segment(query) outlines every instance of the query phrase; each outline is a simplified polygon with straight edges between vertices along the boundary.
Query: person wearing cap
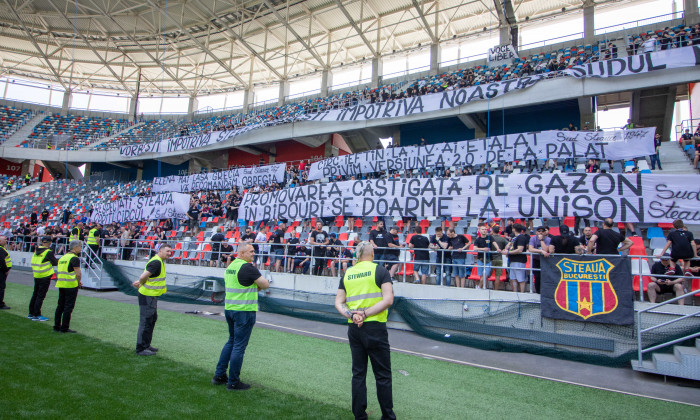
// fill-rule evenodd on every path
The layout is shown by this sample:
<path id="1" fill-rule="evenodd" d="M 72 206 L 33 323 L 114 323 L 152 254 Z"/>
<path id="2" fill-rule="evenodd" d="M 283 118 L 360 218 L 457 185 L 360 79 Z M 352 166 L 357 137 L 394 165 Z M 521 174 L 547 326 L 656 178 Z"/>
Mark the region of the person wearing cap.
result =
<path id="1" fill-rule="evenodd" d="M 536 235 L 531 237 L 528 246 L 528 250 L 532 255 L 532 266 L 534 278 L 535 291 L 540 294 L 541 270 L 541 257 L 549 257 L 549 247 L 552 239 L 547 234 L 547 230 L 545 226 L 539 226 L 536 230 Z"/>
<path id="2" fill-rule="evenodd" d="M 54 273 L 52 266 L 58 266 L 58 261 L 50 247 L 52 240 L 50 236 L 46 236 L 41 239 L 41 243 L 36 249 L 31 259 L 31 263 L 34 280 L 34 290 L 29 305 L 29 314 L 27 318 L 36 321 L 44 322 L 50 319 L 41 315 L 41 309 Z"/>
<path id="3" fill-rule="evenodd" d="M 683 274 L 679 266 L 671 267 L 671 257 L 670 253 L 666 253 L 659 258 L 661 259 L 652 265 L 651 270 L 650 282 L 648 285 L 648 295 L 650 303 L 656 303 L 657 294 L 671 293 L 675 293 L 676 297 L 681 296 L 684 292 L 684 278 L 681 277 Z M 678 300 L 679 306 L 684 304 L 683 300 Z M 678 276 L 680 277 L 668 277 L 669 275 Z"/>
<path id="4" fill-rule="evenodd" d="M 582 248 L 577 238 L 571 234 L 569 227 L 566 225 L 561 225 L 559 229 L 561 235 L 554 236 L 550 242 L 549 251 L 550 254 L 582 254 Z"/>

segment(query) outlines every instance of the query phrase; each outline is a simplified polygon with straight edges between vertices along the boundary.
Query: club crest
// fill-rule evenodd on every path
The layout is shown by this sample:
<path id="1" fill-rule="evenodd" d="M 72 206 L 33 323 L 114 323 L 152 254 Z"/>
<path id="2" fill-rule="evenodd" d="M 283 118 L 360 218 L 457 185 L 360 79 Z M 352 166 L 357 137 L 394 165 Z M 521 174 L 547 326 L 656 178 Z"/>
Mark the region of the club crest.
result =
<path id="1" fill-rule="evenodd" d="M 591 261 L 579 261 L 563 258 L 556 265 L 561 274 L 555 293 L 555 301 L 558 307 L 565 311 L 578 315 L 585 320 L 596 315 L 608 314 L 616 309 L 618 304 L 618 298 L 608 276 L 614 265 L 605 259 Z"/>

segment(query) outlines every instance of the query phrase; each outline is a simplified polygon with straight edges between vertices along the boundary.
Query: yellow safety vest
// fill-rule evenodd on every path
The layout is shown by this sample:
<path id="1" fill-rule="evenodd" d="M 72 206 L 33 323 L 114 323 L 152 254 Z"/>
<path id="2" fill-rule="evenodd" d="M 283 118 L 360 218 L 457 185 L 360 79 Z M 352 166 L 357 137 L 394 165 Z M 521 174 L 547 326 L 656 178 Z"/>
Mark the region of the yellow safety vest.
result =
<path id="1" fill-rule="evenodd" d="M 5 262 L 7 269 L 10 269 L 12 266 L 12 262 L 8 251 L 2 246 L 0 246 L 1 249 L 5 251 L 6 255 L 5 258 Z"/>
<path id="2" fill-rule="evenodd" d="M 31 264 L 34 278 L 39 279 L 49 277 L 53 274 L 52 265 L 50 261 L 43 261 L 51 249 L 46 248 L 42 253 L 38 254 L 34 254 L 31 259 Z"/>
<path id="3" fill-rule="evenodd" d="M 166 273 L 165 262 L 157 255 L 149 259 L 148 263 L 156 260 L 161 262 L 161 268 L 159 276 L 149 278 L 146 282 L 139 287 L 138 292 L 143 295 L 148 296 L 160 296 L 166 292 Z"/>
<path id="4" fill-rule="evenodd" d="M 71 234 L 69 238 L 69 241 L 80 240 L 81 230 L 81 229 L 76 227 L 75 230 L 76 228 L 78 232 L 77 235 L 76 235 L 72 233 Z"/>
<path id="5" fill-rule="evenodd" d="M 87 243 L 89 245 L 98 245 L 98 236 L 95 235 L 98 230 L 97 228 L 94 228 L 90 229 L 88 234 Z"/>
<path id="6" fill-rule="evenodd" d="M 71 252 L 69 252 L 60 258 L 58 262 L 56 288 L 74 288 L 78 287 L 78 282 L 76 272 L 68 272 L 69 264 L 73 258 L 80 258 Z"/>
<path id="7" fill-rule="evenodd" d="M 237 258 L 227 267 L 225 274 L 225 310 L 248 311 L 258 311 L 258 289 L 255 283 L 249 286 L 244 286 L 239 283 L 238 278 L 238 274 L 243 265 L 248 263 L 244 260 Z"/>
<path id="8" fill-rule="evenodd" d="M 383 299 L 381 289 L 376 284 L 375 279 L 377 264 L 369 261 L 362 261 L 347 270 L 344 279 L 344 284 L 346 292 L 346 304 L 351 311 L 362 311 L 367 309 Z M 376 321 L 386 323 L 388 314 L 388 310 L 386 310 L 366 318 L 365 321 Z M 347 322 L 352 323 L 351 318 Z"/>

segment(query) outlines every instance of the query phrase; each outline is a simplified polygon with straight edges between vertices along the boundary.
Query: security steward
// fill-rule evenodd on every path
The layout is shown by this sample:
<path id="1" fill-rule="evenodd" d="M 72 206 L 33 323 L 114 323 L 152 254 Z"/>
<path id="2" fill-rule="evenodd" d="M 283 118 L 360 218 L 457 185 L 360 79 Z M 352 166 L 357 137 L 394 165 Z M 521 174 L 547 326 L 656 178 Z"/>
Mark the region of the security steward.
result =
<path id="1" fill-rule="evenodd" d="M 367 400 L 366 379 L 368 356 L 371 362 L 376 382 L 377 395 L 382 414 L 382 419 L 396 419 L 393 408 L 392 383 L 389 340 L 386 325 L 388 309 L 393 303 L 393 288 L 389 272 L 384 267 L 374 263 L 374 250 L 371 242 L 363 241 L 356 247 L 357 264 L 347 270 L 345 276 L 340 282 L 335 301 L 335 306 L 339 313 L 347 318 L 349 323 L 348 335 L 352 358 L 352 410 L 356 419 L 367 419 Z"/>
<path id="2" fill-rule="evenodd" d="M 88 233 L 86 241 L 87 244 L 92 251 L 90 258 L 90 263 L 96 262 L 93 259 L 99 258 L 100 239 L 102 235 L 102 227 L 100 223 L 95 223 Z"/>
<path id="3" fill-rule="evenodd" d="M 52 240 L 48 235 L 42 238 L 40 245 L 36 249 L 31 259 L 31 263 L 34 280 L 34 290 L 29 305 L 29 313 L 28 318 L 35 321 L 47 321 L 50 319 L 41 315 L 41 311 L 42 305 L 50 285 L 50 282 L 54 274 L 52 266 L 58 266 L 58 261 L 50 247 Z"/>
<path id="4" fill-rule="evenodd" d="M 7 277 L 12 266 L 12 262 L 8 252 L 5 248 L 7 244 L 7 237 L 3 236 L 0 236 L 0 310 L 8 310 L 12 307 L 7 306 L 4 301 L 4 296 L 6 287 L 6 283 Z"/>
<path id="5" fill-rule="evenodd" d="M 254 248 L 250 243 L 240 244 L 237 257 L 227 268 L 225 274 L 225 314 L 229 331 L 229 338 L 221 352 L 212 381 L 213 385 L 220 385 L 227 384 L 227 390 L 240 391 L 249 389 L 251 385 L 241 382 L 240 375 L 244 356 L 256 319 L 258 308 L 258 290 L 269 288 L 269 281 L 263 277 L 259 271 L 252 263 L 255 256 Z M 230 376 L 225 375 L 228 369 Z"/>
<path id="6" fill-rule="evenodd" d="M 75 333 L 76 331 L 70 329 L 71 316 L 76 302 L 79 286 L 82 287 L 80 261 L 80 256 L 82 249 L 82 242 L 78 241 L 71 241 L 69 244 L 69 252 L 67 253 L 58 260 L 56 286 L 59 290 L 59 296 L 56 310 L 53 330 L 56 332 L 67 333 Z"/>
<path id="7" fill-rule="evenodd" d="M 149 260 L 144 271 L 141 275 L 138 280 L 132 283 L 133 287 L 138 288 L 138 298 L 140 317 L 137 335 L 136 354 L 140 356 L 150 356 L 155 355 L 158 349 L 151 346 L 152 337 L 157 317 L 157 309 L 158 297 L 166 292 L 166 272 L 165 261 L 172 256 L 172 249 L 170 245 L 166 244 L 161 244 L 158 249 L 157 254 Z"/>
<path id="8" fill-rule="evenodd" d="M 75 226 L 74 226 L 69 237 L 69 242 L 76 241 L 83 241 L 84 237 L 84 226 L 82 222 L 80 222 Z"/>

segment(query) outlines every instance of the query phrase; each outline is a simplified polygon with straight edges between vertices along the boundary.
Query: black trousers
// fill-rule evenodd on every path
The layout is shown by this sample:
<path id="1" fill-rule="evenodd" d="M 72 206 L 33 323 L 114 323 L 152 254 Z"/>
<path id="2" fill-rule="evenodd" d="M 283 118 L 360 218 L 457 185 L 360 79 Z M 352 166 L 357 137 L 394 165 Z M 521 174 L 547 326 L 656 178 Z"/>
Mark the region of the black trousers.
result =
<path id="1" fill-rule="evenodd" d="M 0 272 L 0 306 L 5 306 L 4 299 L 5 292 L 6 286 L 6 281 L 8 274 L 8 272 Z"/>
<path id="2" fill-rule="evenodd" d="M 313 269 L 312 273 L 313 275 L 317 275 L 319 276 L 323 274 L 323 270 L 326 266 L 326 259 L 318 256 L 314 257 L 315 260 Z"/>
<path id="3" fill-rule="evenodd" d="M 541 272 L 540 268 L 541 266 L 540 259 L 538 258 L 534 258 L 533 256 L 532 260 L 532 264 L 534 280 L 534 284 L 536 293 L 540 293 L 541 276 Z"/>
<path id="4" fill-rule="evenodd" d="M 390 346 L 388 340 L 388 334 L 385 323 L 375 322 L 365 322 L 361 328 L 354 324 L 349 324 L 348 335 L 352 358 L 352 410 L 356 419 L 367 419 L 367 398 L 366 377 L 369 357 L 376 381 L 377 396 L 382 414 L 382 419 L 396 419 L 393 409 L 392 380 L 390 356 Z"/>
<path id="5" fill-rule="evenodd" d="M 48 290 L 50 285 L 51 277 L 45 277 L 43 278 L 34 278 L 34 288 L 32 296 L 29 305 L 29 316 L 41 316 L 41 309 Z"/>
<path id="6" fill-rule="evenodd" d="M 138 352 L 150 348 L 154 329 L 157 319 L 157 307 L 158 297 L 154 296 L 146 296 L 139 293 L 138 298 L 140 315 L 137 339 L 136 351 Z"/>
<path id="7" fill-rule="evenodd" d="M 579 235 L 579 227 L 581 220 L 583 220 L 585 227 L 590 227 L 590 219 L 583 218 L 579 216 L 575 216 L 574 227 L 574 233 L 575 235 Z"/>
<path id="8" fill-rule="evenodd" d="M 94 253 L 96 255 L 90 255 L 89 262 L 91 265 L 94 261 L 96 263 L 97 261 L 95 260 L 99 258 L 99 250 L 100 246 L 98 245 L 88 245 Z"/>
<path id="9" fill-rule="evenodd" d="M 78 287 L 73 288 L 59 288 L 59 296 L 55 316 L 54 329 L 62 331 L 67 331 L 70 325 L 71 317 L 76 301 L 78 293 Z"/>

